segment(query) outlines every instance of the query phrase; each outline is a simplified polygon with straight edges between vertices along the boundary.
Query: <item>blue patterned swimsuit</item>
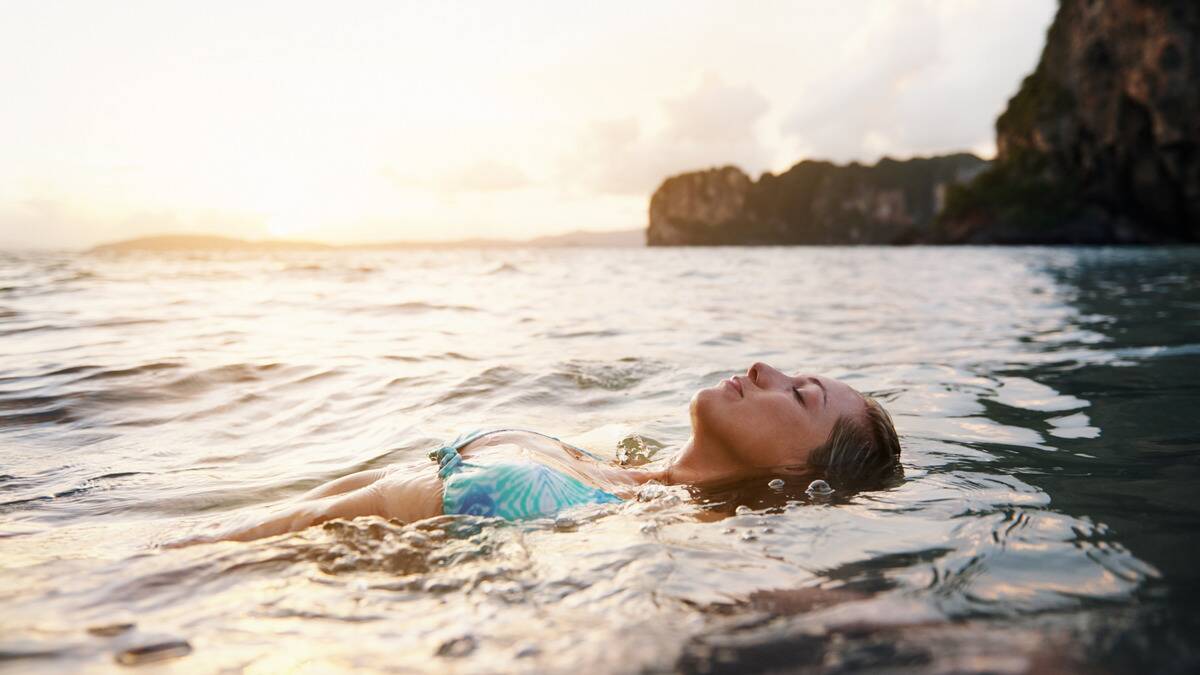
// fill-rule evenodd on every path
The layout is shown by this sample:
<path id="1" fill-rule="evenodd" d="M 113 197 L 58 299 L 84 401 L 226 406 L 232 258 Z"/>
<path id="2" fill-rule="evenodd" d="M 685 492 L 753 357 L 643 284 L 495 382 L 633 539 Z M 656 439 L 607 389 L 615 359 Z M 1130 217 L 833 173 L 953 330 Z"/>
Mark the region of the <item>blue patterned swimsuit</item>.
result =
<path id="1" fill-rule="evenodd" d="M 555 437 L 523 429 L 495 429 L 487 432 L 476 430 L 460 436 L 450 443 L 430 453 L 430 457 L 439 463 L 439 474 L 444 486 L 443 509 L 444 514 L 464 514 L 500 517 L 509 520 L 515 520 L 554 516 L 560 511 L 575 505 L 613 503 L 623 501 L 615 495 L 585 484 L 573 477 L 534 461 L 514 461 L 483 465 L 466 462 L 458 452 L 461 448 L 483 435 L 505 431 L 519 431 L 533 433 L 562 442 Z M 599 459 L 581 448 L 569 446 L 595 459 Z"/>

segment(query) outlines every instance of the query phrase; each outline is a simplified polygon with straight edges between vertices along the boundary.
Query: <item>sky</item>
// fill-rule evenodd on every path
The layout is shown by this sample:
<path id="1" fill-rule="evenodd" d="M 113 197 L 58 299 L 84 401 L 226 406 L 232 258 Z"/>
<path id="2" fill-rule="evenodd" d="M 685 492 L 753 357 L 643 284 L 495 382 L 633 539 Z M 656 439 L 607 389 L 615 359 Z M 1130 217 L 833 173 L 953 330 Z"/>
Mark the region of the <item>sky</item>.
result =
<path id="1" fill-rule="evenodd" d="M 0 248 L 73 248 L 149 234 L 188 232 L 256 239 L 277 237 L 341 243 L 474 237 L 523 238 L 579 230 L 612 230 L 645 227 L 649 197 L 665 177 L 733 163 L 756 179 L 763 171 L 782 172 L 804 158 L 864 162 L 967 150 L 992 157 L 994 119 L 1036 63 L 1056 6 L 1053 0 L 636 1 L 376 2 L 229 2 L 0 0 Z"/>

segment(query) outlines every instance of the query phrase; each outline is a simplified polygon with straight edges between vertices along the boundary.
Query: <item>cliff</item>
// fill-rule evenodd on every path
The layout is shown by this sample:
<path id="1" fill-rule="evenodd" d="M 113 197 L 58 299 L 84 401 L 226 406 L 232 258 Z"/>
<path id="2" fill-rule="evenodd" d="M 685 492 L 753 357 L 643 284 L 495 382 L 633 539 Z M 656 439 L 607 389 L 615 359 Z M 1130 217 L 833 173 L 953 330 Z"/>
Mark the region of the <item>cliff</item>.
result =
<path id="1" fill-rule="evenodd" d="M 1004 243 L 1132 243 L 1200 241 L 1200 4 L 1192 0 L 1062 0 L 1039 62 L 996 123 L 998 157 L 995 166 L 969 185 L 951 191 L 934 239 L 947 242 Z"/>
<path id="2" fill-rule="evenodd" d="M 821 161 L 802 161 L 778 176 L 766 172 L 755 182 L 737 167 L 729 166 L 684 174 L 666 179 L 651 198 L 647 245 L 804 244 L 878 244 L 909 243 L 929 239 L 931 227 L 950 187 L 970 180 L 986 168 L 988 163 L 968 153 L 901 161 L 885 158 L 871 167 L 855 163 L 843 166 Z"/>

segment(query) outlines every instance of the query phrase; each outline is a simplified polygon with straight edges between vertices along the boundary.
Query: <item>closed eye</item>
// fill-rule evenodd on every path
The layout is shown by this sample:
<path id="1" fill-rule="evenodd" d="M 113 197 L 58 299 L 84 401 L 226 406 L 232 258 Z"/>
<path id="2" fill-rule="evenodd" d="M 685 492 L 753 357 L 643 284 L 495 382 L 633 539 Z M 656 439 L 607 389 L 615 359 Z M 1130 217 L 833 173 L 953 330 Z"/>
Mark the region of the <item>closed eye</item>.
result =
<path id="1" fill-rule="evenodd" d="M 807 408 L 807 405 L 799 388 L 793 388 L 793 391 L 796 398 L 803 407 Z"/>

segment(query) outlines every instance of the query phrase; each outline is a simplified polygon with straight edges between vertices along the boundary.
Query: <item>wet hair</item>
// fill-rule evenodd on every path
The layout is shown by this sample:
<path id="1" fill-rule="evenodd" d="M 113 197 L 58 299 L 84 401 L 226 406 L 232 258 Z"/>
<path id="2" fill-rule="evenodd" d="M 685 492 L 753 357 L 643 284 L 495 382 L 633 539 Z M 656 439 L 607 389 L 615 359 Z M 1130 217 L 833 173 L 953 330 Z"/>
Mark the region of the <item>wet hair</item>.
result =
<path id="1" fill-rule="evenodd" d="M 864 395 L 865 413 L 858 415 L 843 415 L 838 419 L 825 443 L 809 452 L 808 465 L 822 470 L 827 480 L 843 487 L 864 487 L 877 486 L 898 474 L 901 446 L 890 415 L 876 399 Z"/>

